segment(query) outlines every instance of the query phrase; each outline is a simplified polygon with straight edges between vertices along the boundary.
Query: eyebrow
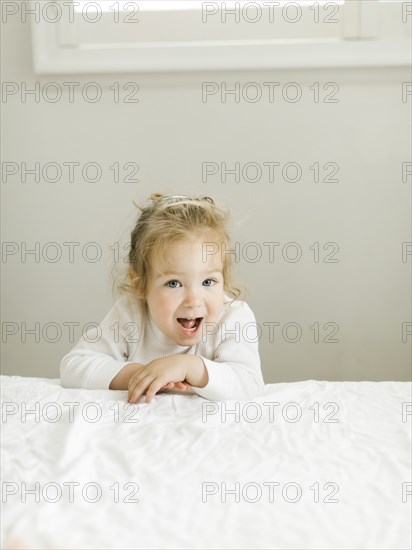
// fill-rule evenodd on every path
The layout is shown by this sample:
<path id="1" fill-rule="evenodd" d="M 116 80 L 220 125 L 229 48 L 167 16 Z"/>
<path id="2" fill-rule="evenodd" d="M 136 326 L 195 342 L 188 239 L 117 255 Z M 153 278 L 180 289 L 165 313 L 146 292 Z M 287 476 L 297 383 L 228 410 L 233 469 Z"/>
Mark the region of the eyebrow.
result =
<path id="1" fill-rule="evenodd" d="M 167 271 L 167 272 L 160 273 L 156 278 L 158 279 L 159 278 L 173 275 L 180 276 L 184 275 L 184 273 L 180 272 L 171 271 Z M 213 270 L 206 272 L 202 273 L 205 275 L 210 275 L 216 273 L 222 274 L 223 273 L 222 270 L 216 269 L 217 270 Z"/>

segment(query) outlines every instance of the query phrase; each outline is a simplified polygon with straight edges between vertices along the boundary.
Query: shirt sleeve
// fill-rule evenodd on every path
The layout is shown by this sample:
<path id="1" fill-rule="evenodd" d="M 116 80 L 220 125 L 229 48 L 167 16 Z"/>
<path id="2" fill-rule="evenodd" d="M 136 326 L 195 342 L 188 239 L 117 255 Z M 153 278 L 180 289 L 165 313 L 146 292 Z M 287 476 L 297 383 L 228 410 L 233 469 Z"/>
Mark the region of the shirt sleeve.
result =
<path id="1" fill-rule="evenodd" d="M 128 312 L 125 296 L 118 300 L 114 306 L 99 325 L 94 324 L 84 331 L 83 336 L 70 352 L 63 357 L 60 364 L 60 382 L 63 387 L 68 388 L 108 389 L 112 380 L 129 361 L 127 361 L 129 355 L 128 344 L 124 332 L 125 325 L 130 322 L 139 323 L 140 317 L 134 318 Z M 139 330 L 139 324 L 135 327 Z"/>
<path id="2" fill-rule="evenodd" d="M 201 356 L 207 370 L 209 379 L 207 384 L 204 388 L 192 387 L 193 391 L 200 396 L 212 401 L 237 400 L 244 400 L 258 397 L 264 393 L 265 387 L 258 348 L 258 342 L 260 334 L 253 312 L 244 301 L 235 301 L 228 308 L 218 325 L 218 332 L 216 336 L 216 347 L 213 359 L 209 359 Z"/>

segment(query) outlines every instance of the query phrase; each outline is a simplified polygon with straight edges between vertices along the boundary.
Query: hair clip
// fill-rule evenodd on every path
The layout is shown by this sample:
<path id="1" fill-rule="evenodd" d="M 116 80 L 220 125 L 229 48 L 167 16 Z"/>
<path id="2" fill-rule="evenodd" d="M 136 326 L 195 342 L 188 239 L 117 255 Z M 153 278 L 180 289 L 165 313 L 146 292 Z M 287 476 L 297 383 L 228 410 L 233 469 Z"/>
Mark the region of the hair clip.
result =
<path id="1" fill-rule="evenodd" d="M 197 198 L 193 198 L 185 196 L 180 196 L 177 195 L 173 196 L 168 196 L 160 198 L 157 202 L 160 204 L 162 204 L 166 203 L 166 205 L 181 202 L 187 201 L 192 202 L 199 202 L 206 201 L 213 205 L 215 204 L 212 198 L 206 196 L 199 199 Z"/>
<path id="2" fill-rule="evenodd" d="M 192 201 L 193 199 L 189 197 L 183 196 L 167 196 L 159 199 L 158 203 L 171 202 L 178 202 L 186 200 Z"/>

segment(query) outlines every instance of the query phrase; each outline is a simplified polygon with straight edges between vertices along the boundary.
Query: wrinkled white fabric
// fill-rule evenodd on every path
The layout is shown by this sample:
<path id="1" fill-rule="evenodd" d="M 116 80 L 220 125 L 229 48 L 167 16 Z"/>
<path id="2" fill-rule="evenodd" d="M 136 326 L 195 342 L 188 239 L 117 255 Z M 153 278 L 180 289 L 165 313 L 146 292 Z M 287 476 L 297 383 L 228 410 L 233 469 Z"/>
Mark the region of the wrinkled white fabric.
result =
<path id="1" fill-rule="evenodd" d="M 8 548 L 17 540 L 29 549 L 369 549 L 405 549 L 411 547 L 411 508 L 412 494 L 411 480 L 411 383 L 401 382 L 331 382 L 310 380 L 294 383 L 267 384 L 264 395 L 252 401 L 211 402 L 198 396 L 173 393 L 156 395 L 152 404 L 127 405 L 127 391 L 63 389 L 58 380 L 2 376 L 2 548 Z M 87 502 L 81 493 L 89 482 L 100 485 L 101 495 L 99 502 Z M 70 482 L 79 483 L 74 489 L 74 502 L 69 502 L 69 490 L 63 491 L 59 502 L 50 502 L 57 493 L 52 488 Z M 39 503 L 30 493 L 22 503 L 23 481 L 29 490 L 39 483 Z M 95 493 L 90 485 L 87 496 L 93 500 Z M 402 501 L 402 487 L 409 495 Z M 36 412 L 24 415 L 24 407 Z M 224 483 L 228 491 L 223 502 Z"/>

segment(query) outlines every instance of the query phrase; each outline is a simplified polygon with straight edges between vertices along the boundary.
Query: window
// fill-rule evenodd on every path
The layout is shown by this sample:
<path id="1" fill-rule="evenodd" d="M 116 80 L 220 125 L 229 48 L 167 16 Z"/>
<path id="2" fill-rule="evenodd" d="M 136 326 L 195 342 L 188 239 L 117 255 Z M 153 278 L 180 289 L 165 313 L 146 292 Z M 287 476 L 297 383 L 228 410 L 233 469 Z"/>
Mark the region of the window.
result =
<path id="1" fill-rule="evenodd" d="M 41 74 L 165 71 L 278 68 L 407 65 L 411 62 L 412 3 L 398 0 L 275 1 L 265 0 L 254 1 L 241 0 L 213 1 L 183 0 L 99 1 L 77 0 L 41 1 L 31 0 L 25 16 L 32 21 L 33 48 L 35 71 Z"/>

